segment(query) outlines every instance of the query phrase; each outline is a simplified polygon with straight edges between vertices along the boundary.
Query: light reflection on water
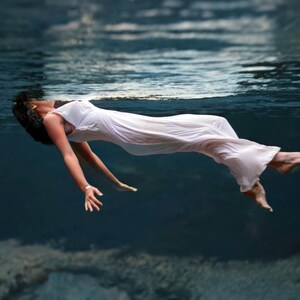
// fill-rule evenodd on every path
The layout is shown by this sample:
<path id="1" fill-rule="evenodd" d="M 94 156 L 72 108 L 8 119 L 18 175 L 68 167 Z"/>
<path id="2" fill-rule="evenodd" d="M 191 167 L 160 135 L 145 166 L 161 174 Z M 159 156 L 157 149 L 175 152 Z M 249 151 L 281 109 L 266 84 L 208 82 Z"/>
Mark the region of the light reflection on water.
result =
<path id="1" fill-rule="evenodd" d="M 299 5 L 297 1 L 268 0 L 263 3 L 259 1 L 151 1 L 146 3 L 139 1 L 121 1 L 108 2 L 67 0 L 63 1 L 31 1 L 19 0 L 12 2 L 7 0 L 2 2 L 1 18 L 4 22 L 1 30 L 3 37 L 0 42 L 0 66 L 4 71 L 0 77 L 3 90 L 0 105 L 4 120 L 11 115 L 9 101 L 20 90 L 30 90 L 36 97 L 58 99 L 115 99 L 154 100 L 220 98 L 220 106 L 224 97 L 234 98 L 241 96 L 252 96 L 262 95 L 283 106 L 285 98 L 295 102 L 297 107 L 299 102 L 295 95 L 299 93 L 299 75 L 300 71 L 299 54 L 299 21 L 296 12 Z M 255 100 L 242 102 L 247 109 L 248 102 L 256 106 Z M 237 102 L 244 100 L 237 98 Z"/>

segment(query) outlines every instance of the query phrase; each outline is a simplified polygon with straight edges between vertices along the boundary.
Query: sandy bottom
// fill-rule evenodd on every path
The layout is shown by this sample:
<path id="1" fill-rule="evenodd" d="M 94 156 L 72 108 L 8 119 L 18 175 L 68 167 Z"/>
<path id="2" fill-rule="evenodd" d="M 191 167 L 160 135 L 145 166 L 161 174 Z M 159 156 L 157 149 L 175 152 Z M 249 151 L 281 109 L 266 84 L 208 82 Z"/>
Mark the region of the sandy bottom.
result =
<path id="1" fill-rule="evenodd" d="M 0 241 L 0 299 L 32 300 L 36 299 L 51 300 L 59 299 L 64 300 L 75 299 L 128 300 L 141 299 L 145 300 L 164 299 L 182 300 L 189 299 L 239 299 L 271 299 L 275 300 L 298 299 L 300 292 L 300 256 L 295 256 L 285 259 L 267 262 L 256 262 L 238 261 L 220 262 L 212 260 L 208 261 L 200 257 L 153 256 L 145 253 L 138 253 L 134 254 L 119 250 L 72 252 L 65 252 L 46 245 L 21 245 L 15 240 Z"/>

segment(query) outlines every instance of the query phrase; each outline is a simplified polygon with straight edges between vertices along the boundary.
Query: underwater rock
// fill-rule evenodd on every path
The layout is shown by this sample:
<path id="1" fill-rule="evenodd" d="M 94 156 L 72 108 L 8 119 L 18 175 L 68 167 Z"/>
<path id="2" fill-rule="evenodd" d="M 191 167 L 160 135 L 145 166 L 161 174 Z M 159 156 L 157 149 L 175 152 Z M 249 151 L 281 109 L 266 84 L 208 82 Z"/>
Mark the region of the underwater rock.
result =
<path id="1" fill-rule="evenodd" d="M 22 245 L 14 240 L 0 241 L 0 299 L 20 300 L 35 299 L 58 299 L 62 300 L 77 299 L 151 300 L 164 299 L 168 300 L 225 299 L 239 300 L 252 299 L 292 300 L 297 299 L 300 293 L 300 256 L 296 255 L 289 258 L 266 262 L 258 261 L 227 261 L 205 260 L 199 256 L 182 257 L 172 256 L 156 256 L 145 253 L 131 253 L 122 249 L 102 250 L 95 250 L 76 252 L 65 252 L 46 245 Z M 74 294 L 82 297 L 75 298 Z M 96 297 L 101 293 L 102 297 Z"/>
<path id="2" fill-rule="evenodd" d="M 127 293 L 118 290 L 116 287 L 106 288 L 101 287 L 96 279 L 91 276 L 83 274 L 78 275 L 66 272 L 52 272 L 47 279 L 42 285 L 25 289 L 19 296 L 15 297 L 16 300 L 37 300 L 41 299 L 46 300 L 83 300 L 81 299 L 90 300 L 96 299 L 107 300 L 130 300 Z"/>

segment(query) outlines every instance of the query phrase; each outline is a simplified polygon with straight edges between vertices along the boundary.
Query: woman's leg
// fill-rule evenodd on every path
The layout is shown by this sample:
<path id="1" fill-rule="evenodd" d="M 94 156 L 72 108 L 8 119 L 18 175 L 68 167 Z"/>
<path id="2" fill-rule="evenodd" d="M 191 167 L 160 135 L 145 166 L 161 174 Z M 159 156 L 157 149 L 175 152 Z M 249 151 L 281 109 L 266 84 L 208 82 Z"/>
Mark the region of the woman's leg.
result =
<path id="1" fill-rule="evenodd" d="M 266 194 L 264 188 L 260 182 L 259 180 L 258 180 L 251 189 L 245 192 L 243 192 L 244 195 L 249 197 L 253 199 L 258 205 L 270 211 L 271 212 L 273 212 L 273 210 L 266 200 Z"/>
<path id="2" fill-rule="evenodd" d="M 196 125 L 198 120 L 199 127 L 196 128 L 199 135 L 189 129 L 190 136 L 195 137 L 192 146 L 197 145 L 192 151 L 201 153 L 211 157 L 218 163 L 222 163 L 228 167 L 240 186 L 240 190 L 244 195 L 252 198 L 256 203 L 272 212 L 272 209 L 266 199 L 266 195 L 263 187 L 259 181 L 259 178 L 267 166 L 273 168 L 284 174 L 289 172 L 300 164 L 300 152 L 281 152 L 280 147 L 274 146 L 268 146 L 244 139 L 239 138 L 230 124 L 225 118 L 219 116 L 209 115 L 203 115 L 199 116 L 191 116 L 191 119 Z M 186 142 L 186 136 L 183 141 Z"/>
<path id="3" fill-rule="evenodd" d="M 300 152 L 278 152 L 270 162 L 267 166 L 275 169 L 281 173 L 281 174 L 285 174 L 291 171 L 297 166 L 300 164 Z M 258 180 L 250 190 L 243 193 L 243 194 L 252 198 L 256 203 L 262 207 L 267 209 L 271 212 L 273 211 L 269 204 L 267 203 L 265 190 Z"/>
<path id="4" fill-rule="evenodd" d="M 281 173 L 281 174 L 285 174 L 290 172 L 291 171 L 297 166 L 300 164 L 300 152 L 282 152 L 280 151 L 275 155 L 273 159 L 268 165 L 270 167 L 275 169 Z"/>

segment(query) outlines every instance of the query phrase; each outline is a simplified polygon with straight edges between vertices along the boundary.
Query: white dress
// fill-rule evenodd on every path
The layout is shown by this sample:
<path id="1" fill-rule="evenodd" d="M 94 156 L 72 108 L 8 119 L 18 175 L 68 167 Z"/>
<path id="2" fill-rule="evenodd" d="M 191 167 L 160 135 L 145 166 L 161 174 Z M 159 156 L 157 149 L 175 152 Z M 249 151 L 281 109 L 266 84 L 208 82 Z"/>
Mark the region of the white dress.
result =
<path id="1" fill-rule="evenodd" d="M 252 188 L 267 165 L 280 150 L 278 146 L 268 146 L 244 139 L 240 139 L 225 118 L 213 115 L 182 114 L 164 117 L 153 117 L 98 108 L 88 101 L 73 101 L 51 111 L 60 115 L 75 127 L 74 131 L 66 137 L 69 141 L 80 142 L 95 140 L 99 140 L 111 142 L 121 146 L 128 152 L 135 155 L 167 154 L 178 152 L 198 152 L 213 158 L 216 162 L 226 165 L 240 186 L 240 191 L 244 192 Z"/>

